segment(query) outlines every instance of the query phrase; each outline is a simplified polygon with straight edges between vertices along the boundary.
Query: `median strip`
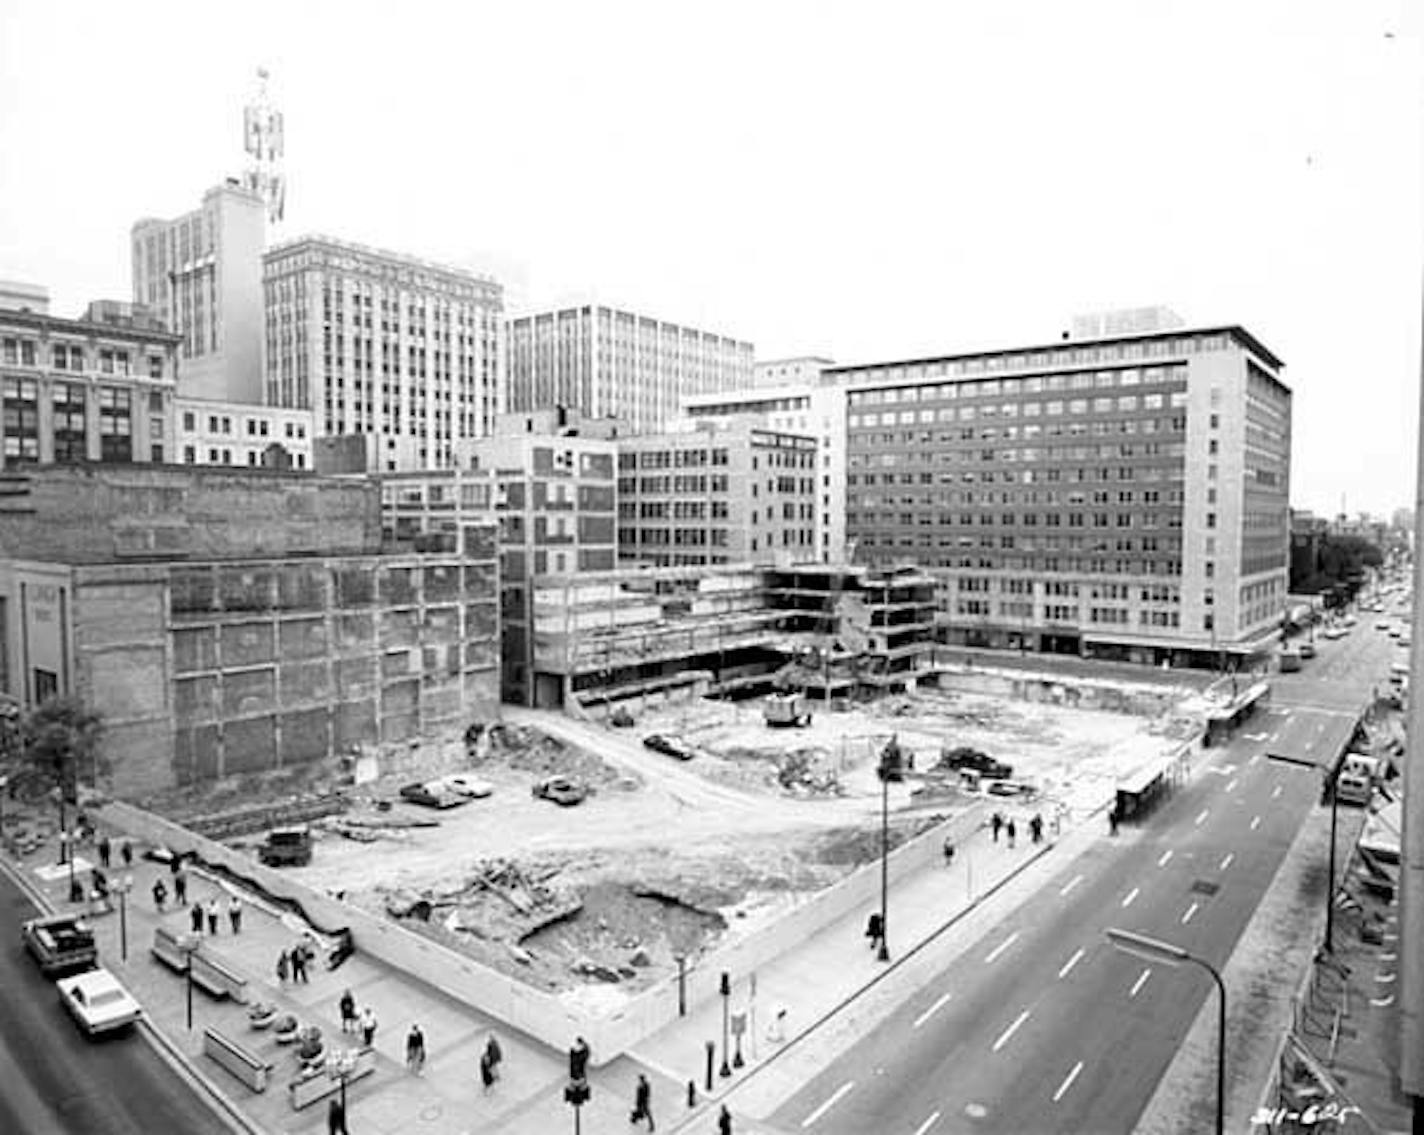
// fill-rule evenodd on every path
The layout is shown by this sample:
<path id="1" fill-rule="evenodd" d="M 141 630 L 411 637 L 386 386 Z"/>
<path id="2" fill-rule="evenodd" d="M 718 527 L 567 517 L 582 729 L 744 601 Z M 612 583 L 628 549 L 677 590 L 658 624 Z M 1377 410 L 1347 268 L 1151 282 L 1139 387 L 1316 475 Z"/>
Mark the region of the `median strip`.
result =
<path id="1" fill-rule="evenodd" d="M 819 1119 L 847 1093 L 854 1087 L 854 1081 L 848 1081 L 840 1087 L 826 1100 L 807 1116 L 800 1125 L 804 1129 L 810 1127 Z"/>
<path id="2" fill-rule="evenodd" d="M 993 1045 L 992 1051 L 996 1052 L 1000 1050 L 1030 1015 L 1029 1011 L 1025 1010 L 1014 1021 L 1000 1036 Z"/>

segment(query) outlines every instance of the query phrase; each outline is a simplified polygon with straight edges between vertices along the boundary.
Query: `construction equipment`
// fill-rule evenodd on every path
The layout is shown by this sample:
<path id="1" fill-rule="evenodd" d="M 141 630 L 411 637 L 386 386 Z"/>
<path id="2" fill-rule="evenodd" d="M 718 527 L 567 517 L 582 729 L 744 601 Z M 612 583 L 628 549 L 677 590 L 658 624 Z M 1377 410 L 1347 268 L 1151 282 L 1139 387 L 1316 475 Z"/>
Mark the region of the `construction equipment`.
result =
<path id="1" fill-rule="evenodd" d="M 312 856 L 312 845 L 310 829 L 304 825 L 273 829 L 268 833 L 264 842 L 259 848 L 259 859 L 263 864 L 271 866 L 303 866 L 310 863 Z"/>
<path id="2" fill-rule="evenodd" d="M 769 694 L 763 703 L 764 720 L 769 727 L 804 727 L 811 724 L 812 714 L 804 694 L 799 692 Z"/>

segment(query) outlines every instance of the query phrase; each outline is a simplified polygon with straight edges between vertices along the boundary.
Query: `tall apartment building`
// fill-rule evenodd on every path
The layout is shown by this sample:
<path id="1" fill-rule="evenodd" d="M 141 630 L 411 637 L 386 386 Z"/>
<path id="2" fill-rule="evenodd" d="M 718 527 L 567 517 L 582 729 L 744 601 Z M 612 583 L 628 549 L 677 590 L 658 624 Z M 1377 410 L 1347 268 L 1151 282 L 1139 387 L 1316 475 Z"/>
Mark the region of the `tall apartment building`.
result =
<path id="1" fill-rule="evenodd" d="M 154 327 L 150 320 L 118 318 L 110 305 L 94 304 L 82 320 L 49 316 L 44 290 L 31 290 L 22 310 L 3 306 L 18 301 L 23 290 L 7 285 L 0 301 L 0 394 L 3 398 L 3 467 L 35 464 L 95 462 L 138 463 L 173 461 L 174 427 L 173 411 L 179 337 Z"/>
<path id="2" fill-rule="evenodd" d="M 586 305 L 514 318 L 508 321 L 510 410 L 525 411 L 561 405 L 572 407 L 592 418 L 613 417 L 624 421 L 634 434 L 660 431 L 680 413 L 680 400 L 689 395 L 748 388 L 753 381 L 753 346 L 749 343 L 601 305 Z"/>
<path id="3" fill-rule="evenodd" d="M 454 467 L 468 463 L 471 443 L 490 434 L 503 401 L 502 287 L 490 277 L 322 236 L 307 236 L 271 248 L 262 259 L 266 312 L 266 402 L 272 406 L 312 410 L 318 437 L 364 435 L 368 446 L 368 470 L 383 472 Z"/>
<path id="4" fill-rule="evenodd" d="M 253 403 L 262 401 L 262 346 L 263 332 L 262 255 L 265 238 L 263 198 L 232 179 L 207 191 L 199 208 L 172 220 L 145 218 L 134 224 L 131 231 L 133 300 L 152 309 L 180 339 L 180 383 L 184 396 Z"/>
<path id="5" fill-rule="evenodd" d="M 177 440 L 175 460 L 184 464 L 275 468 L 302 471 L 314 470 L 312 411 L 181 397 L 174 402 Z"/>
<path id="6" fill-rule="evenodd" d="M 684 400 L 684 413 L 694 421 L 745 417 L 772 431 L 815 436 L 817 444 L 815 527 L 812 558 L 826 564 L 846 562 L 845 530 L 846 438 L 846 395 L 844 386 L 798 384 L 690 397 Z"/>
<path id="7" fill-rule="evenodd" d="M 811 437 L 765 429 L 746 419 L 705 419 L 684 432 L 635 436 L 620 441 L 618 459 L 618 552 L 620 562 L 664 566 L 741 563 L 789 565 L 814 559 L 817 491 L 816 440 Z"/>
<path id="8" fill-rule="evenodd" d="M 1282 362 L 1241 327 L 1228 325 L 834 369 L 826 376 L 847 383 L 847 535 L 865 559 L 881 564 L 912 562 L 942 573 L 949 594 L 948 633 L 951 641 L 1025 647 L 1157 663 L 1204 661 L 1221 651 L 1250 657 L 1277 628 L 1287 593 L 1291 395 L 1281 378 Z"/>

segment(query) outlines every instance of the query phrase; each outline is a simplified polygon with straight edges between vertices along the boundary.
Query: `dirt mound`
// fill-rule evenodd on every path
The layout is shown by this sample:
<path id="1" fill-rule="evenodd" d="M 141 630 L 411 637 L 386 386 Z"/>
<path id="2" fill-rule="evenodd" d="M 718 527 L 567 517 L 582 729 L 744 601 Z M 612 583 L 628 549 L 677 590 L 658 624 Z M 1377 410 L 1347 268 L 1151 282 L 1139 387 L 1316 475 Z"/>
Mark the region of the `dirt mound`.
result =
<path id="1" fill-rule="evenodd" d="M 533 728 L 501 723 L 489 728 L 489 744 L 483 760 L 501 763 L 511 768 L 540 776 L 567 775 L 601 788 L 632 790 L 641 786 L 641 781 L 633 775 L 615 769 L 597 755 Z"/>

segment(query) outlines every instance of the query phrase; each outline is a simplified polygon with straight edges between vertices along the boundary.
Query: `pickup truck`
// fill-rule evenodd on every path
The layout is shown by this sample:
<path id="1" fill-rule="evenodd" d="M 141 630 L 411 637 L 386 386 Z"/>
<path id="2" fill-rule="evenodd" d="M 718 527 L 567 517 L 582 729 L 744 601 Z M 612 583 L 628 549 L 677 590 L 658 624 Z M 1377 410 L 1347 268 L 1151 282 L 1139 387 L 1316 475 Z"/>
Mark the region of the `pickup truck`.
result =
<path id="1" fill-rule="evenodd" d="M 93 929 L 79 915 L 62 914 L 29 920 L 22 925 L 21 932 L 25 947 L 36 959 L 42 972 L 49 976 L 85 971 L 96 967 L 98 955 Z"/>

